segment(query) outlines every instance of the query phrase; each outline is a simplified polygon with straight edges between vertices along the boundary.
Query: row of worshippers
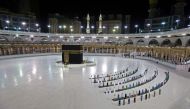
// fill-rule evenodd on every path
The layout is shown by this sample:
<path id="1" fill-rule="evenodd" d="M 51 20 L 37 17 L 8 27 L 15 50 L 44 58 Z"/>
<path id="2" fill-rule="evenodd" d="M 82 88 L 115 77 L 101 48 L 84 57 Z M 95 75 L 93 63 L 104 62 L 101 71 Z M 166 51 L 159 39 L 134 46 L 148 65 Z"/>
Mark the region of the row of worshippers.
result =
<path id="1" fill-rule="evenodd" d="M 142 77 L 147 73 L 147 70 L 144 70 L 146 71 L 142 74 L 134 76 L 131 77 L 126 79 L 126 78 L 123 79 L 122 77 L 122 80 L 115 82 L 117 81 L 109 81 L 109 80 L 106 82 L 102 81 L 98 81 L 99 85 L 99 88 L 101 88 L 113 86 L 124 84 L 128 83 L 129 82 L 134 81 L 141 78 Z M 116 80 L 118 80 L 117 78 Z"/>
<path id="2" fill-rule="evenodd" d="M 118 99 L 116 100 L 115 98 L 115 101 L 118 101 L 118 106 L 125 105 L 126 104 L 126 100 L 127 100 L 127 104 L 129 104 L 133 102 L 134 103 L 138 102 L 137 101 L 137 97 L 140 96 L 140 101 L 142 102 L 144 100 L 150 99 L 151 97 L 151 92 L 147 91 L 149 92 L 142 92 L 141 94 L 140 89 L 138 95 L 136 95 L 130 96 L 130 92 L 129 95 L 129 97 L 126 93 L 125 96 L 121 98 L 121 96 L 120 98 L 118 94 Z M 153 92 L 153 97 L 156 97 L 156 91 Z M 161 89 L 159 89 L 158 95 L 161 95 Z"/>
<path id="3" fill-rule="evenodd" d="M 96 74 L 98 75 L 91 75 L 90 79 L 95 79 L 108 77 L 113 76 L 120 75 L 127 72 L 128 70 L 128 68 L 127 68 L 124 70 L 120 71 L 109 74 L 105 75 L 101 74 L 102 75 Z"/>
<path id="4" fill-rule="evenodd" d="M 130 76 L 133 75 L 138 72 L 138 67 L 137 69 L 133 71 L 128 73 L 129 72 L 122 73 L 118 75 L 115 75 L 107 77 L 97 78 L 93 78 L 92 81 L 93 79 L 93 83 L 97 83 L 109 81 L 113 81 L 125 78 Z"/>
<path id="5" fill-rule="evenodd" d="M 141 86 L 151 81 L 156 78 L 157 74 L 158 75 L 156 71 L 155 74 L 151 77 L 144 80 L 139 81 L 131 83 L 131 84 L 126 85 L 122 85 L 121 89 L 118 85 L 118 89 L 115 90 L 115 87 L 111 88 L 106 88 L 106 91 L 103 93 L 107 94 L 117 92 L 131 89 L 137 87 Z"/>
<path id="6" fill-rule="evenodd" d="M 156 90 L 159 90 L 159 96 L 161 93 L 161 88 L 165 83 L 166 85 L 166 83 L 169 79 L 169 72 L 165 72 L 166 76 L 165 80 L 163 82 L 159 83 L 154 86 L 149 90 L 147 89 L 143 90 L 139 90 L 139 91 L 135 93 L 133 92 L 132 96 L 129 92 L 129 96 L 128 97 L 126 93 L 124 97 L 122 93 L 120 98 L 120 95 L 118 94 L 117 98 L 114 98 L 113 101 L 118 101 L 118 104 L 120 107 L 122 99 L 123 101 L 124 103 L 126 101 L 123 99 L 128 99 L 128 104 L 130 104 L 130 102 L 129 102 L 131 98 L 134 98 L 134 104 L 136 102 L 136 98 L 137 96 L 141 96 L 141 102 L 143 99 L 143 94 L 145 96 L 145 100 L 148 98 L 150 98 L 150 93 L 153 92 L 153 97 L 157 96 L 156 95 Z M 125 103 L 122 104 L 124 105 Z"/>

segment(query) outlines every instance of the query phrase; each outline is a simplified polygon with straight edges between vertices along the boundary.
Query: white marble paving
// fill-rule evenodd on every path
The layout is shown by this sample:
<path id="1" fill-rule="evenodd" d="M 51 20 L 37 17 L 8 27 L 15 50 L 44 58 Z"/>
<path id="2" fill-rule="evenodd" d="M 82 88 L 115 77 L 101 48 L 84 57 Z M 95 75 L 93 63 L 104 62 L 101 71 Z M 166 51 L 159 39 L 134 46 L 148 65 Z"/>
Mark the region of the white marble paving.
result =
<path id="1" fill-rule="evenodd" d="M 179 75 L 179 73 L 171 69 L 148 61 L 142 60 L 126 59 L 118 57 L 94 56 L 88 56 L 84 58 L 91 60 L 96 62 L 96 66 L 77 68 L 67 69 L 56 65 L 55 62 L 61 60 L 61 56 L 52 55 L 54 56 L 46 56 L 32 57 L 13 59 L 4 60 L 0 60 L 0 109 L 127 109 L 189 109 L 190 105 L 190 84 L 190 79 Z M 164 80 L 165 76 L 164 71 L 170 71 L 170 79 L 166 85 L 162 89 L 162 93 L 161 95 L 142 102 L 141 103 L 137 97 L 137 103 L 127 104 L 127 102 L 125 106 L 117 106 L 117 102 L 114 103 L 111 99 L 113 96 L 112 94 L 106 95 L 102 92 L 106 89 L 101 89 L 97 88 L 97 85 L 91 83 L 89 79 L 90 75 L 97 74 L 103 74 L 112 73 L 129 67 L 129 71 L 135 69 L 138 65 L 139 69 L 137 74 L 143 73 L 146 68 L 150 69 L 149 70 L 146 76 L 142 78 L 147 78 L 153 75 L 155 69 L 158 69 L 159 73 L 156 79 L 145 85 L 136 88 L 128 91 L 138 90 L 145 87 L 146 88 L 151 86 L 159 82 Z"/>

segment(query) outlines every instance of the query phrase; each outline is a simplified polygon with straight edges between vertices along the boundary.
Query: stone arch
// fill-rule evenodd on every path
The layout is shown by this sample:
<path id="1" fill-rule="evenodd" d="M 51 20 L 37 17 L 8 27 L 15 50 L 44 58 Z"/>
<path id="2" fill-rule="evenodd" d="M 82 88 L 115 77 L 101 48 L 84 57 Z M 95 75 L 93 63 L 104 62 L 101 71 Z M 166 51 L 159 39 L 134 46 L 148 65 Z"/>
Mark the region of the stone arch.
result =
<path id="1" fill-rule="evenodd" d="M 39 43 L 45 43 L 49 42 L 48 38 L 44 37 L 44 38 L 39 39 L 41 40 L 37 40 L 34 42 Z"/>
<path id="2" fill-rule="evenodd" d="M 126 45 L 133 45 L 133 41 L 130 39 L 126 41 Z"/>
<path id="3" fill-rule="evenodd" d="M 86 39 L 88 38 L 84 39 L 84 42 L 90 42 L 92 40 L 90 39 Z"/>
<path id="4" fill-rule="evenodd" d="M 97 38 L 96 37 L 95 42 L 99 42 L 101 40 Z"/>
<path id="5" fill-rule="evenodd" d="M 13 40 L 13 42 L 24 42 L 24 40 L 20 37 L 15 37 Z"/>
<path id="6" fill-rule="evenodd" d="M 177 39 L 174 44 L 174 46 L 182 46 L 182 42 L 181 39 Z"/>
<path id="7" fill-rule="evenodd" d="M 3 47 L 0 46 L 0 56 L 3 55 Z"/>
<path id="8" fill-rule="evenodd" d="M 159 46 L 159 42 L 155 39 L 153 39 L 149 41 L 149 45 L 151 46 L 151 45 L 155 46 Z"/>
<path id="9" fill-rule="evenodd" d="M 9 42 L 8 38 L 7 38 L 4 36 L 0 36 L 0 42 Z"/>
<path id="10" fill-rule="evenodd" d="M 188 46 L 189 48 L 190 44 L 190 39 L 189 39 L 186 44 L 186 46 Z"/>
<path id="11" fill-rule="evenodd" d="M 169 39 L 165 39 L 164 41 L 163 39 L 161 46 L 171 46 L 172 44 L 170 40 Z"/>
<path id="12" fill-rule="evenodd" d="M 137 41 L 137 45 L 145 45 L 145 41 L 142 39 L 141 39 Z"/>

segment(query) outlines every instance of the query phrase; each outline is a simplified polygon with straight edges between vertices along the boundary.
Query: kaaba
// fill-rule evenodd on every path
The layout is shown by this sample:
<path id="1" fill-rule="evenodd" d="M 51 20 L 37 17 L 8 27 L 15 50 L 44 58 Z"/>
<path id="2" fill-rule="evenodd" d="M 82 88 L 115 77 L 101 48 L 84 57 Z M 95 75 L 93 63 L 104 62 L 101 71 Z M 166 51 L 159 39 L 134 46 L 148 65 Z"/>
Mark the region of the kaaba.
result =
<path id="1" fill-rule="evenodd" d="M 83 46 L 81 45 L 62 45 L 62 63 L 67 64 L 79 64 L 83 63 Z"/>

